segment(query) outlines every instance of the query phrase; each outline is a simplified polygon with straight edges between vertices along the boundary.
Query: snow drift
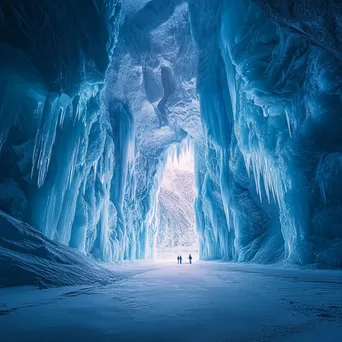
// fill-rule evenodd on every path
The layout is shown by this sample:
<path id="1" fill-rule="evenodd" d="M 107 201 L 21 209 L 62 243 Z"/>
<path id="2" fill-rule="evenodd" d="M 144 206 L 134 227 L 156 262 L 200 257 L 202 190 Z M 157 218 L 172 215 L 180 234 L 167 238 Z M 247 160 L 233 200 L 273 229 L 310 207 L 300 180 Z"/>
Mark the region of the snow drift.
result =
<path id="1" fill-rule="evenodd" d="M 83 255 L 79 251 L 50 240 L 34 228 L 11 217 L 0 211 L 0 224 L 1 228 L 0 241 L 0 287 L 10 286 L 36 285 L 42 288 L 54 286 L 66 286 L 90 284 L 98 284 L 105 285 L 122 279 L 122 277 L 104 268 L 99 264 Z"/>

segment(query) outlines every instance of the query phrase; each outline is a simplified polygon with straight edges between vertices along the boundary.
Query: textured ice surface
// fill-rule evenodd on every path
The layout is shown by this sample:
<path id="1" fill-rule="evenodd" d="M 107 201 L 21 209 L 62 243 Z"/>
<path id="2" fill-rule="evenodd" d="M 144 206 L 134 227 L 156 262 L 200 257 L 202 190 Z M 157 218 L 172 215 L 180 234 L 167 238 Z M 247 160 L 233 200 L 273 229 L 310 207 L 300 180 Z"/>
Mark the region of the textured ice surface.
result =
<path id="1" fill-rule="evenodd" d="M 337 31 L 330 31 L 333 20 L 323 18 L 327 13 L 336 16 L 334 1 L 323 6 L 321 2 L 309 2 L 301 1 L 291 6 L 289 2 L 256 1 L 273 13 L 278 21 L 286 24 L 281 26 L 250 1 L 189 1 L 193 33 L 199 54 L 199 64 L 197 84 L 201 105 L 201 114 L 206 134 L 206 150 L 199 150 L 197 161 L 197 184 L 199 196 L 196 201 L 197 224 L 200 232 L 201 256 L 205 258 L 223 258 L 242 261 L 271 262 L 283 259 L 295 263 L 324 263 L 336 266 L 341 266 L 341 227 L 340 223 L 341 211 L 341 152 L 341 122 L 339 118 L 341 105 L 340 91 L 341 61 L 331 50 L 331 46 L 318 37 L 317 31 L 338 35 Z M 299 20 L 303 19 L 302 34 L 294 32 L 294 15 Z M 318 48 L 309 37 L 314 35 L 321 41 Z M 339 27 L 339 20 L 334 27 Z"/>
<path id="2" fill-rule="evenodd" d="M 36 227 L 49 238 L 78 249 L 83 253 L 104 261 L 153 257 L 157 231 L 157 197 L 164 166 L 169 155 L 176 155 L 189 143 L 189 137 L 202 137 L 198 98 L 196 94 L 196 53 L 192 40 L 186 2 L 170 0 L 167 5 L 159 1 L 127 1 L 122 5 L 120 1 L 85 1 L 80 9 L 75 0 L 60 8 L 57 1 L 48 1 L 33 7 L 27 2 L 18 0 L 15 4 L 5 3 L 2 9 L 6 12 L 5 21 L 1 22 L 1 65 L 0 160 L 1 164 L 0 205 L 7 213 Z"/>
<path id="3" fill-rule="evenodd" d="M 115 156 L 117 166 L 114 171 L 112 186 L 116 196 L 114 203 L 118 215 L 115 223 L 117 235 L 119 256 L 113 259 L 132 258 L 146 258 L 155 256 L 159 224 L 158 205 L 158 196 L 165 165 L 169 156 L 177 155 L 188 146 L 190 139 L 202 137 L 198 98 L 196 92 L 196 53 L 191 35 L 187 3 L 180 1 L 151 1 L 141 6 L 133 6 L 136 2 L 127 1 L 124 6 L 122 22 L 115 53 L 107 73 L 105 94 L 116 138 L 114 142 L 116 147 L 123 148 L 125 143 L 130 146 L 125 150 L 116 151 Z M 113 120 L 122 114 L 123 107 L 131 121 L 129 127 Z M 125 16 L 125 10 L 130 7 L 130 14 Z M 124 155 L 125 167 L 120 161 Z"/>
<path id="4" fill-rule="evenodd" d="M 55 0 L 36 3 L 18 0 L 14 2 L 5 1 L 1 8 L 0 25 L 0 208 L 10 215 L 36 227 L 48 237 L 98 259 L 108 261 L 154 257 L 158 233 L 158 196 L 167 157 L 180 153 L 189 143 L 194 147 L 197 197 L 195 201 L 195 215 L 201 257 L 266 263 L 281 261 L 304 264 L 313 263 L 342 266 L 341 211 L 342 206 L 341 101 L 341 7 L 337 1 L 199 0 L 139 0 L 113 1 L 101 0 L 69 1 L 63 6 Z"/>
<path id="5" fill-rule="evenodd" d="M 90 254 L 102 259 L 107 255 L 113 255 L 114 243 L 109 237 L 110 226 L 107 222 L 117 214 L 108 197 L 114 166 L 114 147 L 109 120 L 101 98 L 105 74 L 115 44 L 119 22 L 120 1 L 83 1 L 80 7 L 78 1 L 71 0 L 62 6 L 59 1 L 47 1 L 39 3 L 18 0 L 14 2 L 5 1 L 1 5 L 0 50 L 0 164 L 0 198 L 1 208 L 11 215 L 35 226 L 49 238 L 78 249 L 85 254 Z"/>

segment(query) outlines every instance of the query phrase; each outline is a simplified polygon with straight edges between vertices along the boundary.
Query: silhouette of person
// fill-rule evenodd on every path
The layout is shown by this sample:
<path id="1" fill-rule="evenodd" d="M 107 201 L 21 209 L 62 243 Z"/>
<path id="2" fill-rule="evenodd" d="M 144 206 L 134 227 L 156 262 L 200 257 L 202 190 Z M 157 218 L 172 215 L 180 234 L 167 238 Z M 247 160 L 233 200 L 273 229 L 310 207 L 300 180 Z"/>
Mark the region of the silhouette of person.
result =
<path id="1" fill-rule="evenodd" d="M 189 259 L 189 263 L 192 264 L 192 257 L 190 253 L 188 259 Z"/>
<path id="2" fill-rule="evenodd" d="M 182 256 L 178 257 L 180 258 L 180 264 L 182 264 Z"/>
<path id="3" fill-rule="evenodd" d="M 177 256 L 177 262 L 179 265 L 180 261 L 180 256 Z"/>

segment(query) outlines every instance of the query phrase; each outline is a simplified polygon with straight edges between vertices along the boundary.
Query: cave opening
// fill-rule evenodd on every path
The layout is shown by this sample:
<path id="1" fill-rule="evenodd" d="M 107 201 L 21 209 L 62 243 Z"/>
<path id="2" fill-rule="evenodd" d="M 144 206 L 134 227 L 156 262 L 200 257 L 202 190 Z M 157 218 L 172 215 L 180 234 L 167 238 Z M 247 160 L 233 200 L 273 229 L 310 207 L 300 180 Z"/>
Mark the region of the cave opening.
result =
<path id="1" fill-rule="evenodd" d="M 157 219 L 158 231 L 156 245 L 156 260 L 169 261 L 175 261 L 178 255 L 182 256 L 184 262 L 188 262 L 188 257 L 190 253 L 195 261 L 199 259 L 199 250 L 195 219 L 194 204 L 196 195 L 194 165 L 194 155 L 192 147 L 184 150 L 177 156 L 169 153 L 160 187 L 157 206 Z"/>

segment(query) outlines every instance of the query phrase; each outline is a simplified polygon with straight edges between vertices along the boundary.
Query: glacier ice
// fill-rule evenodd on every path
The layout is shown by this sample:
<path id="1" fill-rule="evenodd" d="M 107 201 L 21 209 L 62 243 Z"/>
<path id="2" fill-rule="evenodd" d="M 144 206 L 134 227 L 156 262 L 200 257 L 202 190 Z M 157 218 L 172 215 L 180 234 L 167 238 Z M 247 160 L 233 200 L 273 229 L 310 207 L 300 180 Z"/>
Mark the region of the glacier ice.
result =
<path id="1" fill-rule="evenodd" d="M 81 9 L 76 0 L 61 7 L 57 1 L 47 1 L 34 7 L 28 2 L 5 3 L 1 7 L 2 16 L 0 53 L 1 57 L 0 69 L 1 77 L 0 95 L 1 157 L 1 208 L 11 215 L 35 226 L 49 238 L 78 249 L 83 252 L 104 259 L 105 252 L 111 255 L 112 243 L 107 236 L 109 231 L 106 216 L 113 216 L 115 211 L 108 198 L 114 163 L 114 144 L 110 132 L 110 124 L 101 96 L 105 73 L 116 42 L 121 5 L 119 1 L 84 1 Z"/>
<path id="2" fill-rule="evenodd" d="M 201 101 L 201 114 L 206 133 L 206 150 L 199 153 L 197 172 L 199 195 L 196 201 L 197 220 L 201 238 L 201 254 L 203 258 L 224 258 L 241 261 L 270 262 L 281 260 L 304 264 L 318 262 L 340 267 L 341 261 L 341 228 L 331 222 L 339 220 L 341 203 L 338 195 L 326 183 L 333 184 L 336 191 L 338 187 L 340 153 L 336 149 L 339 140 L 340 122 L 336 121 L 341 103 L 339 82 L 341 63 L 328 45 L 315 46 L 310 38 L 319 24 L 324 32 L 331 33 L 322 21 L 322 17 L 330 10 L 332 15 L 333 7 L 320 13 L 317 4 L 311 4 L 314 18 L 309 18 L 310 8 L 304 13 L 306 24 L 300 28 L 301 35 L 288 28 L 298 28 L 297 23 L 292 20 L 290 4 L 285 1 L 276 4 L 270 1 L 258 0 L 275 19 L 269 17 L 256 5 L 248 1 L 205 2 L 189 1 L 194 36 L 199 52 L 198 90 Z M 305 2 L 300 2 L 292 7 L 298 22 Z M 326 197 L 327 187 L 331 190 L 329 205 Z M 321 172 L 322 164 L 327 163 L 328 172 Z M 205 18 L 197 13 L 205 13 Z"/>
<path id="3" fill-rule="evenodd" d="M 195 89 L 195 51 L 190 32 L 187 5 L 181 1 L 172 1 L 164 9 L 161 2 L 147 2 L 87 1 L 79 8 L 75 0 L 58 9 L 58 1 L 48 1 L 31 11 L 28 3 L 18 0 L 17 5 L 5 4 L 6 19 L 1 28 L 1 153 L 1 164 L 6 166 L 1 172 L 1 210 L 36 227 L 49 238 L 78 249 L 83 253 L 105 261 L 152 257 L 155 251 L 157 228 L 157 200 L 161 179 L 168 155 L 180 150 L 188 143 L 187 134 L 201 136 L 199 105 Z M 154 15 L 153 20 L 147 19 L 147 14 Z M 171 46 L 175 38 L 177 49 Z M 45 27 L 43 34 L 38 27 Z M 189 118 L 188 109 L 193 113 Z M 50 40 L 53 44 L 45 46 Z"/>
<path id="4" fill-rule="evenodd" d="M 107 72 L 105 95 L 111 117 L 117 117 L 117 107 L 126 108 L 133 120 L 130 126 L 133 130 L 122 134 L 122 138 L 115 142 L 115 146 L 122 144 L 125 138 L 130 146 L 125 153 L 116 154 L 116 163 L 124 154 L 127 167 L 118 166 L 114 173 L 120 172 L 121 180 L 112 182 L 112 186 L 121 192 L 115 204 L 119 216 L 116 224 L 116 232 L 120 231 L 119 243 L 122 244 L 119 249 L 121 254 L 119 258 L 151 258 L 156 256 L 157 239 L 160 220 L 158 205 L 159 192 L 167 159 L 171 155 L 181 153 L 187 146 L 191 137 L 202 137 L 198 97 L 196 93 L 196 53 L 190 33 L 190 26 L 187 3 L 180 1 L 169 1 L 167 6 L 161 1 L 140 2 L 133 10 L 128 1 L 123 7 L 119 37 L 113 58 Z"/>
<path id="5" fill-rule="evenodd" d="M 6 2 L 0 9 L 0 116 L 0 209 L 38 229 L 49 238 L 79 250 L 84 254 L 106 261 L 154 257 L 162 235 L 165 218 L 161 212 L 162 180 L 168 158 L 184 152 L 189 144 L 194 151 L 196 196 L 193 206 L 201 258 L 264 263 L 280 261 L 303 264 L 320 263 L 332 266 L 342 266 L 341 194 L 342 155 L 340 110 L 341 106 L 341 10 L 336 0 L 324 5 L 316 1 L 309 4 L 305 1 L 236 0 L 85 0 L 81 6 L 74 0 L 62 6 L 55 0 L 46 1 L 32 10 L 28 1 L 16 0 L 15 5 Z"/>

